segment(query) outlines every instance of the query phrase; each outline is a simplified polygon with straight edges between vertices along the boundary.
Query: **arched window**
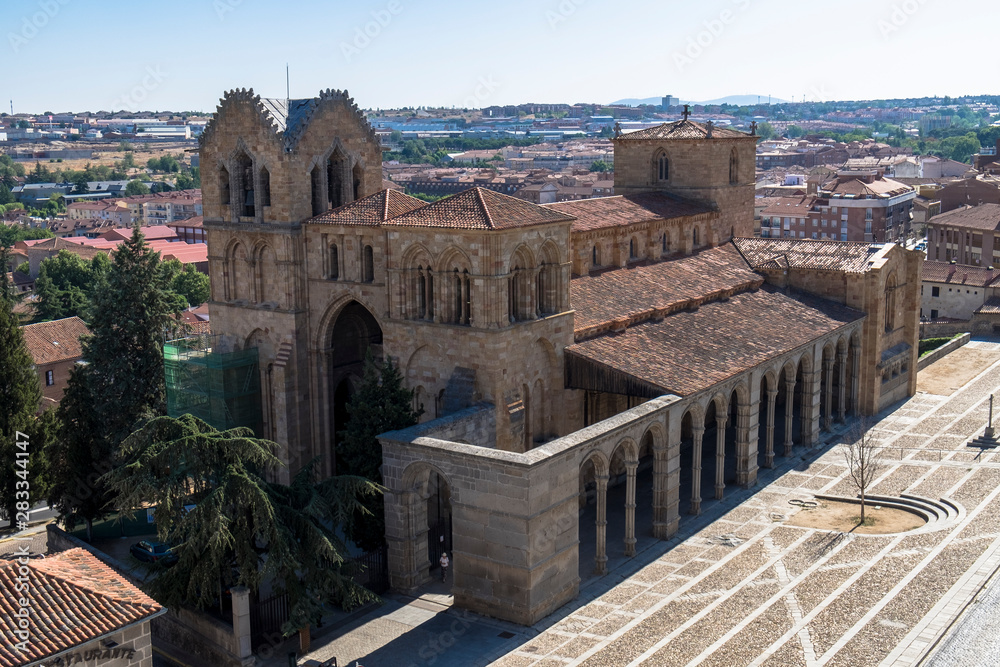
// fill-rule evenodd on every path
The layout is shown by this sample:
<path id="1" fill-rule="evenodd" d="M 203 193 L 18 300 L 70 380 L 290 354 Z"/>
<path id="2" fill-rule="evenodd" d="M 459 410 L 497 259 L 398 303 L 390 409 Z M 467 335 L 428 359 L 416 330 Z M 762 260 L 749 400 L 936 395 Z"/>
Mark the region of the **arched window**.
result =
<path id="1" fill-rule="evenodd" d="M 596 244 L 592 249 L 592 267 L 600 267 L 600 257 L 599 250 Z"/>
<path id="2" fill-rule="evenodd" d="M 337 244 L 332 244 L 329 246 L 328 269 L 328 278 L 331 280 L 339 280 L 340 270 L 339 250 Z"/>
<path id="3" fill-rule="evenodd" d="M 896 281 L 894 275 L 890 275 L 886 283 L 884 298 L 884 308 L 885 330 L 887 333 L 895 330 L 895 322 L 896 310 L 895 303 Z"/>
<path id="4" fill-rule="evenodd" d="M 229 171 L 223 166 L 220 170 L 219 175 L 220 203 L 227 206 L 231 204 L 231 200 L 230 187 L 231 187 Z"/>
<path id="5" fill-rule="evenodd" d="M 739 166 L 738 155 L 735 148 L 731 152 L 729 167 L 729 181 L 731 185 L 736 185 L 739 181 Z"/>
<path id="6" fill-rule="evenodd" d="M 428 310 L 428 298 L 427 283 L 428 277 L 422 264 L 418 269 L 416 285 L 417 315 L 418 319 L 426 319 Z"/>
<path id="7" fill-rule="evenodd" d="M 363 282 L 374 282 L 374 273 L 373 250 L 372 246 L 366 245 L 363 252 L 363 274 L 362 278 Z"/>
<path id="8" fill-rule="evenodd" d="M 665 256 L 669 251 L 669 240 L 668 235 L 665 230 L 662 235 L 661 244 L 661 251 Z"/>
<path id="9" fill-rule="evenodd" d="M 637 258 L 636 251 L 636 245 L 634 239 L 630 239 L 629 246 L 629 256 L 630 260 L 634 260 Z"/>
<path id="10" fill-rule="evenodd" d="M 361 189 L 363 177 L 363 170 L 359 162 L 354 167 L 352 171 L 352 186 L 353 202 L 361 198 Z"/>
<path id="11" fill-rule="evenodd" d="M 699 231 L 697 227 L 692 229 L 692 237 L 693 247 L 697 247 L 699 244 Z"/>
<path id="12" fill-rule="evenodd" d="M 318 165 L 312 169 L 310 176 L 312 200 L 312 213 L 314 216 L 321 215 L 325 210 L 325 200 L 322 188 L 322 171 Z"/>
<path id="13" fill-rule="evenodd" d="M 235 162 L 235 168 L 238 185 L 237 196 L 239 198 L 237 202 L 240 217 L 253 217 L 255 214 L 255 201 L 254 178 L 252 162 L 251 158 L 245 153 L 240 153 Z"/>
<path id="14" fill-rule="evenodd" d="M 347 192 L 345 192 L 345 186 L 347 182 L 347 175 L 349 171 L 347 156 L 342 153 L 338 147 L 327 161 L 327 177 L 328 199 L 330 208 L 337 208 L 344 205 L 349 202 Z"/>
<path id="15" fill-rule="evenodd" d="M 669 160 L 665 152 L 661 150 L 654 159 L 654 170 L 655 180 L 659 182 L 665 182 L 669 180 L 670 174 L 670 169 Z"/>
<path id="16" fill-rule="evenodd" d="M 465 325 L 469 325 L 471 318 L 471 306 L 470 283 L 468 269 L 464 270 L 460 273 L 458 268 L 455 268 L 453 272 L 452 285 L 453 283 L 453 305 L 452 322 L 456 324 Z"/>
<path id="17" fill-rule="evenodd" d="M 270 192 L 270 178 L 269 171 L 266 167 L 262 167 L 260 171 L 260 180 L 261 202 L 261 207 L 268 207 L 271 205 Z"/>

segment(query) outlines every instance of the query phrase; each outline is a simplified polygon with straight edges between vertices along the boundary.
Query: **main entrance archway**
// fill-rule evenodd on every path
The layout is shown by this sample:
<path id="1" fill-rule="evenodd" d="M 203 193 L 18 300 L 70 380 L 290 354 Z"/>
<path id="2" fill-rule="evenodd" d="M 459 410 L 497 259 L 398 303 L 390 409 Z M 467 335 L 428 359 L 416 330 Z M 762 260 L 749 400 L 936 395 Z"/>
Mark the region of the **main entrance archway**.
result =
<path id="1" fill-rule="evenodd" d="M 369 349 L 374 360 L 381 361 L 383 336 L 381 328 L 376 319 L 366 307 L 353 300 L 341 310 L 333 325 L 327 342 L 328 394 L 331 402 L 330 417 L 330 444 L 334 459 L 340 431 L 344 429 L 348 416 L 347 405 L 363 374 L 363 367 L 366 354 Z"/>

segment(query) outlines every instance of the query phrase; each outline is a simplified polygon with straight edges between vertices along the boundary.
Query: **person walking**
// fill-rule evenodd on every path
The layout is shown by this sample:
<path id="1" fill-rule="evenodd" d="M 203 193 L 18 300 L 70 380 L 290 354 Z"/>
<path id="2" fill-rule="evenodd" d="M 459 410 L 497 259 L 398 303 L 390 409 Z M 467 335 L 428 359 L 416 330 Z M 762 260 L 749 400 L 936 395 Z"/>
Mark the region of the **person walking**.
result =
<path id="1" fill-rule="evenodd" d="M 447 575 L 448 569 L 450 565 L 450 560 L 447 553 L 443 552 L 439 560 L 439 562 L 441 569 L 441 578 L 442 582 L 445 582 Z"/>

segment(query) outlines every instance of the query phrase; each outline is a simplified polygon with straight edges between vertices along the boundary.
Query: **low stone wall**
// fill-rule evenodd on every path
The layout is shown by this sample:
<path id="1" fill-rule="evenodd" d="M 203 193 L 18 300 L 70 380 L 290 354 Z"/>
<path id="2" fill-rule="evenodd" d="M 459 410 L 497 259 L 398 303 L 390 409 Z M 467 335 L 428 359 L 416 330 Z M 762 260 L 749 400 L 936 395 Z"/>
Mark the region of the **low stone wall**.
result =
<path id="1" fill-rule="evenodd" d="M 414 438 L 422 437 L 489 448 L 496 448 L 496 418 L 495 405 L 488 403 L 481 403 L 451 414 L 413 427 L 407 430 Z"/>
<path id="2" fill-rule="evenodd" d="M 918 371 L 922 370 L 931 364 L 957 349 L 967 344 L 971 339 L 971 334 L 965 332 L 965 334 L 948 342 L 944 345 L 930 353 L 920 358 L 918 362 Z"/>
<path id="3" fill-rule="evenodd" d="M 949 336 L 953 336 L 960 333 L 965 333 L 973 331 L 974 322 L 969 321 L 954 321 L 950 322 L 922 322 L 920 325 L 919 337 L 921 340 L 931 338 L 935 338 Z"/>

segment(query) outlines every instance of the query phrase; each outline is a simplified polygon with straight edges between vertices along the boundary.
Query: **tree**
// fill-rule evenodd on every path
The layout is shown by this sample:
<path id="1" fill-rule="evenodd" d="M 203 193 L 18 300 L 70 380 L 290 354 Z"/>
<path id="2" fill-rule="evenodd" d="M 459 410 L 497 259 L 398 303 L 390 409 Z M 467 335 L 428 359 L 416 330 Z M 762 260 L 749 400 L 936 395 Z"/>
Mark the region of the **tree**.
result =
<path id="1" fill-rule="evenodd" d="M 340 439 L 336 451 L 337 473 L 360 476 L 380 484 L 382 480 L 380 469 L 382 462 L 381 446 L 377 439 L 378 434 L 415 425 L 422 411 L 413 410 L 413 391 L 405 388 L 401 373 L 388 357 L 378 368 L 369 351 L 366 355 L 362 381 L 346 407 L 349 415 L 345 429 L 339 433 Z M 366 513 L 355 513 L 345 527 L 347 536 L 363 549 L 370 550 L 382 545 L 385 533 L 383 499 L 379 496 L 368 499 Z"/>
<path id="2" fill-rule="evenodd" d="M 124 192 L 126 196 L 145 195 L 150 193 L 149 188 L 141 180 L 130 180 L 126 185 Z"/>
<path id="3" fill-rule="evenodd" d="M 18 315 L 14 312 L 15 298 L 5 270 L 0 272 L 0 406 L 0 456 L 5 463 L 5 473 L 0 480 L 0 514 L 14 525 L 17 512 L 29 510 L 33 499 L 45 496 L 40 480 L 45 476 L 43 431 L 38 429 L 36 414 L 42 396 L 39 378 L 34 368 L 34 362 L 24 340 Z M 0 266 L 7 267 L 9 250 L 5 247 L 0 250 Z"/>
<path id="4" fill-rule="evenodd" d="M 72 190 L 72 194 L 85 194 L 90 192 L 87 175 L 81 174 L 74 179 L 74 186 Z"/>
<path id="5" fill-rule="evenodd" d="M 380 488 L 365 479 L 341 476 L 318 481 L 313 462 L 303 467 L 288 486 L 266 480 L 261 471 L 278 469 L 284 465 L 275 455 L 278 443 L 256 438 L 251 430 L 243 427 L 220 431 L 189 414 L 179 418 L 159 417 L 150 420 L 123 442 L 118 457 L 119 465 L 102 479 L 114 492 L 116 506 L 127 512 L 152 504 L 159 539 L 177 545 L 178 563 L 149 582 L 152 595 L 166 605 L 189 604 L 201 608 L 211 605 L 233 585 L 244 585 L 256 592 L 263 581 L 270 580 L 289 593 L 289 620 L 284 629 L 286 635 L 319 619 L 324 601 L 331 601 L 350 608 L 375 596 L 353 583 L 343 555 L 347 550 L 334 531 L 347 517 L 363 509 L 358 498 L 377 494 Z"/>
<path id="6" fill-rule="evenodd" d="M 121 165 L 122 169 L 128 170 L 137 167 L 134 158 L 134 153 L 128 150 L 124 155 L 121 161 Z"/>
<path id="7" fill-rule="evenodd" d="M 204 303 L 210 298 L 211 292 L 209 276 L 198 271 L 193 264 L 189 264 L 184 267 L 183 271 L 174 277 L 172 283 L 173 291 L 184 297 L 190 306 L 197 307 Z"/>
<path id="8" fill-rule="evenodd" d="M 764 122 L 759 124 L 757 131 L 758 136 L 760 136 L 764 141 L 769 140 L 775 137 L 777 133 L 774 128 L 769 122 Z"/>
<path id="9" fill-rule="evenodd" d="M 75 515 L 87 521 L 88 537 L 92 522 L 108 511 L 108 491 L 99 478 L 107 472 L 111 454 L 141 421 L 162 413 L 164 406 L 164 376 L 162 352 L 162 333 L 170 323 L 170 313 L 158 255 L 147 244 L 137 226 L 131 237 L 116 249 L 109 267 L 95 264 L 92 270 L 90 335 L 82 340 L 83 359 L 87 364 L 75 367 L 60 407 L 64 431 L 55 455 L 54 489 L 49 502 L 58 508 L 62 519 Z"/>
<path id="10" fill-rule="evenodd" d="M 602 160 L 597 161 L 593 162 L 590 168 L 590 172 L 596 172 L 605 173 L 613 170 L 613 168 L 606 162 Z"/>
<path id="11" fill-rule="evenodd" d="M 88 294 L 93 278 L 90 263 L 80 257 L 65 250 L 60 250 L 58 254 L 42 261 L 35 287 L 36 300 L 35 305 L 35 321 L 46 321 L 75 316 L 87 319 L 90 303 Z"/>
<path id="12" fill-rule="evenodd" d="M 845 445 L 844 454 L 848 470 L 848 478 L 859 492 L 861 503 L 860 523 L 865 524 L 865 502 L 866 494 L 872 484 L 885 467 L 883 449 L 880 442 L 880 437 L 870 427 L 870 423 L 863 417 L 852 431 L 849 440 Z"/>
<path id="13" fill-rule="evenodd" d="M 0 205 L 4 205 L 9 203 L 13 203 L 14 199 L 10 188 L 4 183 L 0 182 Z"/>

